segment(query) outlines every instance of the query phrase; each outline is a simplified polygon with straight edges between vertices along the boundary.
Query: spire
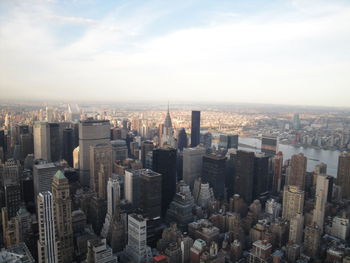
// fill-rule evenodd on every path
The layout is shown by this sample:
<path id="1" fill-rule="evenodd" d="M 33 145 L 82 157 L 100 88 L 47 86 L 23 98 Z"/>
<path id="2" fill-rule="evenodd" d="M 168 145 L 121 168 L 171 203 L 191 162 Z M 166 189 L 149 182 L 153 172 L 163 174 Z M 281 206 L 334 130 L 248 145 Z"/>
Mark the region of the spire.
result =
<path id="1" fill-rule="evenodd" d="M 170 115 L 169 105 L 169 101 L 168 100 L 168 105 L 167 112 L 164 124 L 165 129 L 166 128 L 170 128 L 172 127 L 172 123 Z"/>

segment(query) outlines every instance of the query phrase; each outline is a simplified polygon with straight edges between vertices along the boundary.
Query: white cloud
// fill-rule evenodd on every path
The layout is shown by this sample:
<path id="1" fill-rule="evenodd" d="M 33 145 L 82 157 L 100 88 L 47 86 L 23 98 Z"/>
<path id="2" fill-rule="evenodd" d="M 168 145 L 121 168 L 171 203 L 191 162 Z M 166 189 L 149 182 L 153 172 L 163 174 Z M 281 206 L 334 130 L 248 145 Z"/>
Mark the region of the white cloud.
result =
<path id="1" fill-rule="evenodd" d="M 165 13 L 158 10 L 153 13 L 149 10 L 137 11 L 137 16 L 123 17 L 118 15 L 119 10 L 110 12 L 103 20 L 93 20 L 87 18 L 60 16 L 47 7 L 32 12 L 55 22 L 76 24 L 88 26 L 82 37 L 67 46 L 58 46 L 57 37 L 49 26 L 41 24 L 23 10 L 17 10 L 14 17 L 3 24 L 0 30 L 0 70 L 5 73 L 0 76 L 0 91 L 11 89 L 6 93 L 10 98 L 20 95 L 52 98 L 115 99 L 150 98 L 180 100 L 204 100 L 275 103 L 330 105 L 347 105 L 350 95 L 348 69 L 350 65 L 348 47 L 350 43 L 350 7 L 341 5 L 319 5 L 319 1 L 314 3 L 314 12 L 309 4 L 299 0 L 293 4 L 297 11 L 289 10 L 271 17 L 271 12 L 257 16 L 242 16 L 238 14 L 217 16 L 218 19 L 208 18 L 208 26 L 189 28 L 158 36 L 147 35 L 144 29 Z"/>

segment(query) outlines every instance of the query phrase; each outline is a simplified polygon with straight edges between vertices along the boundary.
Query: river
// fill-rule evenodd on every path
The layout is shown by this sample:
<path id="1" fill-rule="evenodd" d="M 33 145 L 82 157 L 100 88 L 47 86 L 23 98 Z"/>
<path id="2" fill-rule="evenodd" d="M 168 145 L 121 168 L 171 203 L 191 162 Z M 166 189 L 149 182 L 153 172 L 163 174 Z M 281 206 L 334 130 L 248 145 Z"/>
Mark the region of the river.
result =
<path id="1" fill-rule="evenodd" d="M 327 174 L 331 175 L 336 177 L 337 173 L 338 162 L 338 158 L 341 152 L 340 151 L 328 150 L 316 149 L 312 148 L 296 147 L 291 145 L 279 144 L 277 150 L 283 152 L 283 156 L 284 160 L 290 159 L 292 155 L 302 153 L 308 158 L 307 167 L 307 171 L 311 172 L 314 170 L 315 166 L 321 162 L 327 163 Z M 239 149 L 250 151 L 260 151 L 261 144 L 261 140 L 257 138 L 245 137 L 239 137 L 239 143 L 250 145 L 254 147 L 259 148 L 255 150 L 251 148 L 239 147 Z"/>

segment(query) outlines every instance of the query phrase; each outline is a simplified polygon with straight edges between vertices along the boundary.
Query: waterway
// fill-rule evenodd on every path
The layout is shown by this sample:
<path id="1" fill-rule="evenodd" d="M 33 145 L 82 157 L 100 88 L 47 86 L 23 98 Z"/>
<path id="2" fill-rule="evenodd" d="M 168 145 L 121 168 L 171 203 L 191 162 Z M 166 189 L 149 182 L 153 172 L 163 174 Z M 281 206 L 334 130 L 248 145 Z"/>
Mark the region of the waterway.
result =
<path id="1" fill-rule="evenodd" d="M 338 162 L 338 158 L 341 153 L 340 151 L 332 150 L 326 150 L 310 148 L 298 147 L 292 145 L 278 144 L 278 151 L 283 152 L 283 159 L 285 160 L 290 159 L 292 155 L 302 153 L 308 158 L 307 167 L 307 171 L 312 172 L 316 165 L 322 162 L 327 164 L 327 174 L 331 175 L 336 177 L 337 173 Z M 239 137 L 239 143 L 252 146 L 252 148 L 244 147 L 239 146 L 239 149 L 250 151 L 256 151 L 256 152 L 260 151 L 261 144 L 261 140 L 259 138 L 243 137 Z"/>

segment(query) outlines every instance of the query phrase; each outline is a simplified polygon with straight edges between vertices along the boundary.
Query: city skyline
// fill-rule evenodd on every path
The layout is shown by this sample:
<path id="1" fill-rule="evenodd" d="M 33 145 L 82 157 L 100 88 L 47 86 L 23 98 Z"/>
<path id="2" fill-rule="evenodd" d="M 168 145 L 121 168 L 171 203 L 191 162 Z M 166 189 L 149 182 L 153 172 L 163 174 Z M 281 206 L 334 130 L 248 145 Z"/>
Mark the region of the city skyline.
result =
<path id="1" fill-rule="evenodd" d="M 102 5 L 96 1 L 32 1 L 27 2 L 11 1 L 2 1 L 0 5 L 1 20 L 0 45 L 1 52 L 0 67 L 3 73 L 0 78 L 1 99 L 36 99 L 40 93 L 41 100 L 66 100 L 67 96 L 78 100 L 115 101 L 147 101 L 151 100 L 196 101 L 299 105 L 347 106 L 350 91 L 346 86 L 350 79 L 346 71 L 349 67 L 349 23 L 350 5 L 345 1 L 278 1 L 273 3 L 253 1 L 221 1 L 214 3 L 207 1 L 178 1 L 174 4 L 155 1 L 104 1 Z"/>

